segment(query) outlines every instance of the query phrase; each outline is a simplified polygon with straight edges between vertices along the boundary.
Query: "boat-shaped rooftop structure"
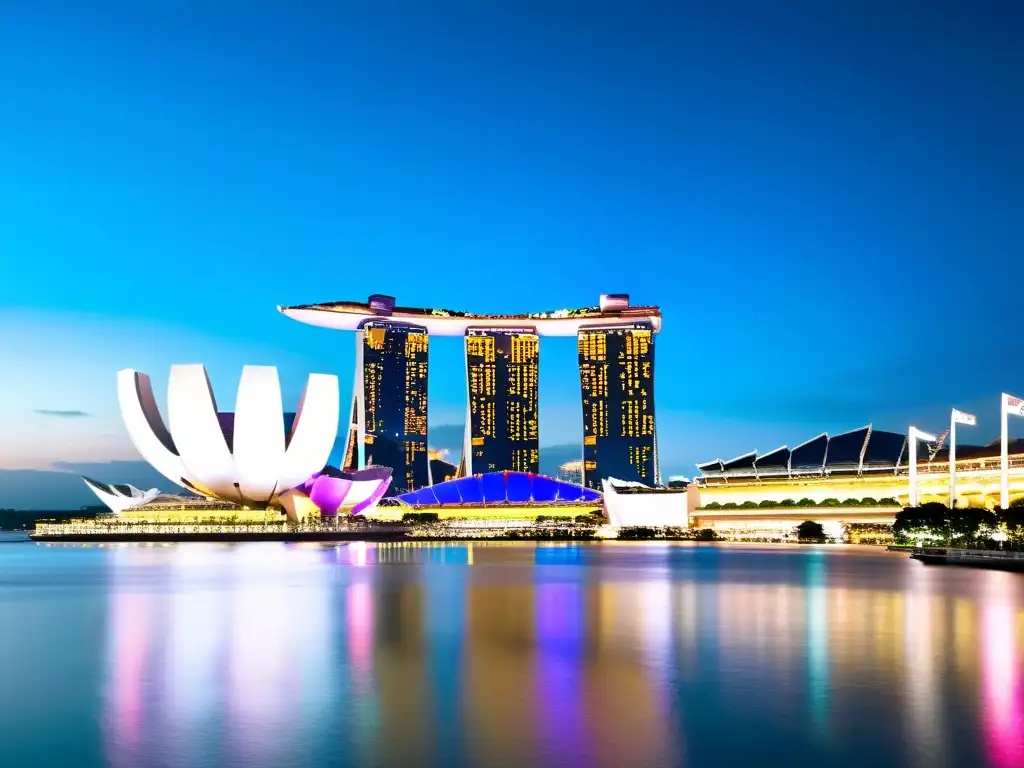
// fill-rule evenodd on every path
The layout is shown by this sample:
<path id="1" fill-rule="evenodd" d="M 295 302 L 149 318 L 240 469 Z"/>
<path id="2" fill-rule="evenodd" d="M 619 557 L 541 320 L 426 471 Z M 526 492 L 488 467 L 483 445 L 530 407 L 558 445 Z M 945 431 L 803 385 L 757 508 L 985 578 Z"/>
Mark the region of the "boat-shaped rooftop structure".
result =
<path id="1" fill-rule="evenodd" d="M 661 314 L 659 308 L 651 306 L 630 306 L 628 296 L 623 294 L 601 295 L 599 306 L 514 315 L 480 314 L 443 309 L 416 308 L 396 306 L 394 296 L 371 295 L 366 302 L 345 301 L 277 307 L 285 316 L 310 325 L 339 330 L 357 331 L 370 321 L 392 321 L 423 327 L 429 334 L 439 336 L 464 336 L 473 328 L 530 330 L 540 336 L 573 336 L 584 328 L 637 323 L 649 323 L 655 333 L 661 329 Z"/>

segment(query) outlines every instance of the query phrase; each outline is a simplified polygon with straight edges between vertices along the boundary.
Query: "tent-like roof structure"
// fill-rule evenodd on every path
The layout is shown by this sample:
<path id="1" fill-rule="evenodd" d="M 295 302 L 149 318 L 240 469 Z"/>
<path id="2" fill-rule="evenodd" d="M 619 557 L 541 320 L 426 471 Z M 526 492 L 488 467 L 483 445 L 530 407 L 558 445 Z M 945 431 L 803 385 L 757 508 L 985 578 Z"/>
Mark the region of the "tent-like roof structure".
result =
<path id="1" fill-rule="evenodd" d="M 870 425 L 829 437 L 825 465 L 826 470 L 842 472 L 855 472 L 859 470 L 870 432 Z"/>
<path id="2" fill-rule="evenodd" d="M 791 453 L 788 446 L 782 446 L 767 453 L 757 456 L 754 465 L 755 474 L 758 476 L 764 476 L 787 475 Z"/>
<path id="3" fill-rule="evenodd" d="M 594 502 L 600 500 L 601 494 L 597 491 L 543 475 L 524 472 L 504 471 L 458 478 L 406 493 L 396 497 L 403 502 L 415 506 L 430 506 L 472 504 L 504 504 Z"/>
<path id="4" fill-rule="evenodd" d="M 869 425 L 832 436 L 822 433 L 791 449 L 784 446 L 762 454 L 751 452 L 727 461 L 719 459 L 697 464 L 702 482 L 718 483 L 749 479 L 757 480 L 772 477 L 802 477 L 894 472 L 904 469 L 909 455 L 905 434 L 876 430 Z M 958 459 L 992 454 L 994 449 L 963 446 L 958 452 Z M 918 456 L 927 460 L 929 446 L 922 442 L 918 448 Z M 944 451 L 936 458 L 945 459 L 946 455 Z M 993 453 L 998 456 L 998 444 Z"/>

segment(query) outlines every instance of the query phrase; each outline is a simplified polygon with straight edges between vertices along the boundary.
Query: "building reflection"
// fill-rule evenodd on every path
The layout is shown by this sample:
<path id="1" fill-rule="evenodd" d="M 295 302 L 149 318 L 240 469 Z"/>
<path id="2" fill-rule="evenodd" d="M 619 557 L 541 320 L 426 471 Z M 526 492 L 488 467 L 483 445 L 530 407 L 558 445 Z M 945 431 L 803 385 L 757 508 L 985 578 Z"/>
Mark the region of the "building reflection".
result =
<path id="1" fill-rule="evenodd" d="M 824 553 L 815 552 L 806 558 L 806 655 L 811 719 L 818 731 L 826 729 L 829 707 L 829 595 L 826 579 Z"/>
<path id="2" fill-rule="evenodd" d="M 904 708 L 908 721 L 908 730 L 912 737 L 908 744 L 907 763 L 914 765 L 930 766 L 942 764 L 941 741 L 941 713 L 938 709 L 938 678 L 941 671 L 937 667 L 937 657 L 943 650 L 942 623 L 935 620 L 937 611 L 941 611 L 941 607 L 932 595 L 928 581 L 929 572 L 919 568 L 915 573 L 918 580 L 907 593 L 903 625 L 904 650 L 903 655 L 905 670 L 903 681 L 906 698 Z"/>
<path id="3" fill-rule="evenodd" d="M 153 620 L 151 599 L 146 594 L 135 594 L 126 590 L 114 590 L 110 596 L 110 609 L 108 613 L 107 675 L 105 696 L 108 709 L 105 724 L 108 741 L 108 761 L 114 766 L 138 765 L 142 762 L 144 751 L 142 747 L 144 722 L 147 715 L 143 693 L 149 663 L 150 643 L 149 629 Z"/>
<path id="4" fill-rule="evenodd" d="M 584 694 L 586 657 L 583 640 L 585 631 L 586 597 L 579 583 L 542 582 L 536 585 L 535 613 L 534 617 L 536 638 L 533 677 L 534 686 L 533 718 L 545 760 L 552 765 L 587 764 L 579 758 L 586 754 L 587 734 Z"/>
<path id="5" fill-rule="evenodd" d="M 982 718 L 988 758 L 995 768 L 1007 768 L 1024 765 L 1024 687 L 1021 682 L 1024 659 L 1020 638 L 1024 629 L 1024 613 L 1014 611 L 1012 604 L 1001 594 L 985 606 L 982 618 Z M 1019 577 L 1013 574 L 998 574 L 1000 586 L 1006 589 L 1008 581 Z"/>
<path id="6" fill-rule="evenodd" d="M 735 764 L 802 739 L 855 751 L 868 735 L 889 736 L 901 765 L 959 765 L 953 755 L 981 749 L 995 768 L 1023 765 L 1024 699 L 1024 599 L 1016 575 L 971 573 L 976 580 L 952 594 L 947 570 L 904 570 L 905 580 L 836 574 L 837 557 L 803 553 L 785 560 L 770 580 L 706 554 L 697 568 L 678 548 L 486 545 L 336 544 L 111 548 L 107 612 L 104 728 L 108 762 L 120 768 L 145 765 L 154 752 L 173 757 L 176 764 L 288 765 L 335 753 L 339 765 L 507 765 L 650 766 L 680 764 Z"/>
<path id="7" fill-rule="evenodd" d="M 221 694 L 231 683 L 224 664 L 233 658 L 230 634 L 221 630 L 222 616 L 233 609 L 230 592 L 193 587 L 196 574 L 202 563 L 217 555 L 220 545 L 198 544 L 194 546 L 173 548 L 169 564 L 169 581 L 172 585 L 165 628 L 167 643 L 167 655 L 163 680 L 167 693 L 165 701 L 167 720 L 174 724 L 172 732 L 186 736 L 178 747 L 186 764 L 202 763 L 204 747 L 216 741 L 218 733 L 223 727 L 227 712 Z"/>

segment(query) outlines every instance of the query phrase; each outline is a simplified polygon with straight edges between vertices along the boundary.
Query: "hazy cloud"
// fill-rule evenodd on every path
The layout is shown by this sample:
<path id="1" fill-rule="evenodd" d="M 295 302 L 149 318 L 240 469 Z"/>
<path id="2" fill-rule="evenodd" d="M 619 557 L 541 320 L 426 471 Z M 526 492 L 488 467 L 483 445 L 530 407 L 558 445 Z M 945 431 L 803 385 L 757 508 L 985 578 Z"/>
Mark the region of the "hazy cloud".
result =
<path id="1" fill-rule="evenodd" d="M 39 415 L 63 418 L 71 418 L 88 417 L 92 414 L 79 410 L 45 409 L 37 409 L 33 412 Z"/>

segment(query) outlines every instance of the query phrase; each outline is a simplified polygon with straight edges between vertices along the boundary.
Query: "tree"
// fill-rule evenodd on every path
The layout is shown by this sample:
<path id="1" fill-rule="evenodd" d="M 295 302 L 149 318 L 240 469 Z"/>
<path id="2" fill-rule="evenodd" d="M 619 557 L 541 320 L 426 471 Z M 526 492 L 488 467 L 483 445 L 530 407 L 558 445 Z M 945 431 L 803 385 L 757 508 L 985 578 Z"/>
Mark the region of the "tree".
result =
<path id="1" fill-rule="evenodd" d="M 946 511 L 945 516 L 946 527 L 950 537 L 950 544 L 971 545 L 977 543 L 979 536 L 987 538 L 989 532 L 997 527 L 998 520 L 995 514 L 984 509 L 955 507 L 951 510 L 943 506 Z"/>
<path id="2" fill-rule="evenodd" d="M 878 505 L 878 501 L 871 497 L 865 497 L 860 500 L 860 506 L 874 506 Z"/>
<path id="3" fill-rule="evenodd" d="M 918 541 L 922 539 L 946 539 L 948 535 L 946 527 L 946 516 L 947 508 L 941 504 L 930 502 L 917 507 L 907 507 L 897 513 L 893 528 L 893 533 L 897 540 L 904 543 L 908 541 Z"/>
<path id="4" fill-rule="evenodd" d="M 737 509 L 738 507 L 737 502 L 727 502 L 721 505 L 721 509 Z"/>
<path id="5" fill-rule="evenodd" d="M 758 504 L 752 501 L 744 501 L 740 506 L 741 509 L 750 509 L 757 508 Z"/>
<path id="6" fill-rule="evenodd" d="M 1017 504 L 1018 499 L 1010 503 L 1010 508 L 1005 510 L 997 508 L 994 512 L 999 522 L 1005 527 L 1008 538 L 1016 543 L 1024 540 L 1024 504 Z"/>
<path id="7" fill-rule="evenodd" d="M 701 509 L 711 510 L 720 509 L 721 505 L 718 501 L 713 501 L 706 504 L 702 505 Z"/>
<path id="8" fill-rule="evenodd" d="M 831 497 L 833 498 L 827 498 L 818 503 L 818 507 L 834 507 L 841 506 L 841 503 L 838 498 Z"/>
<path id="9" fill-rule="evenodd" d="M 769 500 L 763 500 L 756 505 L 760 508 L 773 508 L 778 506 L 776 502 Z"/>
<path id="10" fill-rule="evenodd" d="M 618 538 L 624 540 L 641 540 L 652 539 L 656 537 L 656 531 L 654 528 L 639 526 L 634 527 L 624 527 L 619 530 Z"/>
<path id="11" fill-rule="evenodd" d="M 811 520 L 806 520 L 798 525 L 796 529 L 797 538 L 801 541 L 807 541 L 824 542 L 826 538 L 822 524 Z"/>
<path id="12" fill-rule="evenodd" d="M 813 507 L 818 506 L 814 500 L 807 498 L 803 498 L 797 502 L 796 502 L 795 506 L 800 507 Z"/>
<path id="13" fill-rule="evenodd" d="M 796 501 L 790 498 L 781 500 L 778 505 L 780 507 L 792 507 L 796 506 Z"/>
<path id="14" fill-rule="evenodd" d="M 580 515 L 576 516 L 575 521 L 578 523 L 584 523 L 596 525 L 602 525 L 607 521 L 603 511 L 597 510 L 584 515 Z"/>
<path id="15" fill-rule="evenodd" d="M 897 506 L 898 504 L 897 500 L 892 497 L 884 497 L 878 501 L 878 506 Z"/>

